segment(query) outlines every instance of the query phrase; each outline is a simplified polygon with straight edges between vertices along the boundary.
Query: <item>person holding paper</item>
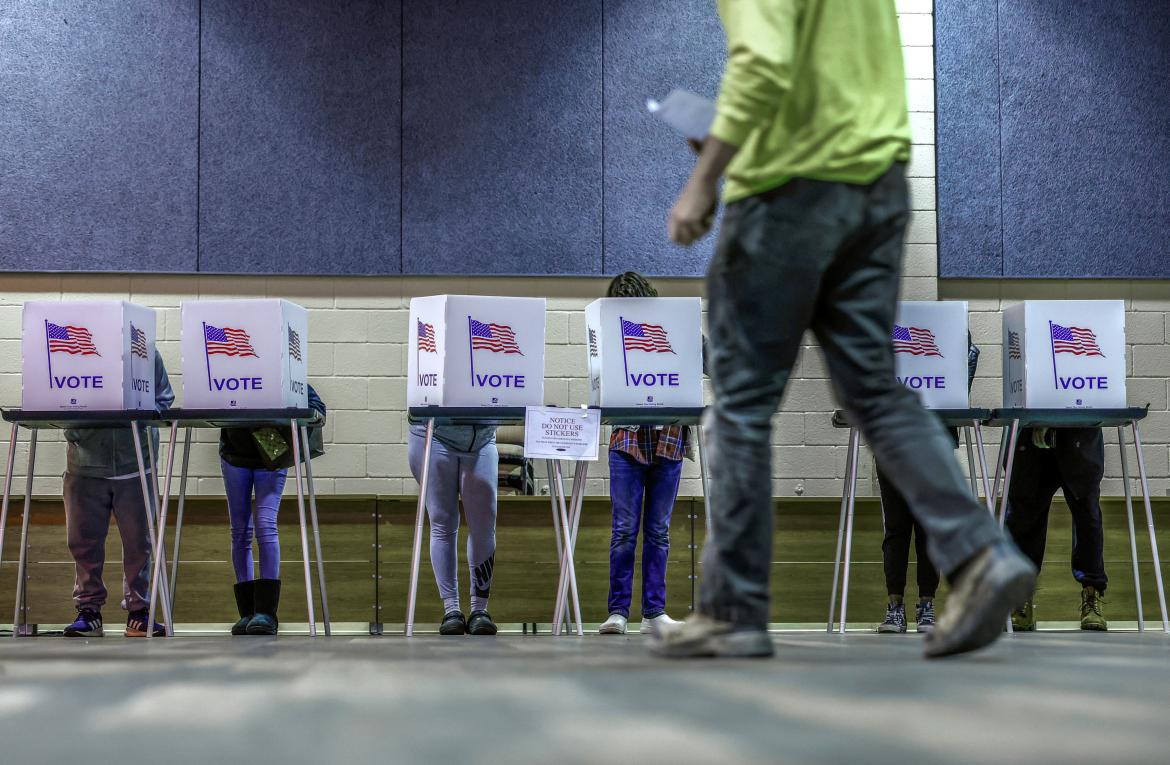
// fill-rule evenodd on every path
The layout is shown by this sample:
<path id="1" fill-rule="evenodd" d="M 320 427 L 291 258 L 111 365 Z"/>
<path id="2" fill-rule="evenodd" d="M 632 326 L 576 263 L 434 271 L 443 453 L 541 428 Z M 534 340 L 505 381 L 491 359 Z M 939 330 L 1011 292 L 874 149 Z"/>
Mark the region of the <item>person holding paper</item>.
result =
<path id="1" fill-rule="evenodd" d="M 63 432 L 67 443 L 67 465 L 63 480 L 63 493 L 69 550 L 75 562 L 75 582 L 73 598 L 77 611 L 76 619 L 63 630 L 66 637 L 99 637 L 104 635 L 102 608 L 106 604 L 107 592 L 102 576 L 105 560 L 105 544 L 112 516 L 116 517 L 122 545 L 123 595 L 121 607 L 129 612 L 124 633 L 128 637 L 146 637 L 149 617 L 149 581 L 152 546 L 133 436 L 127 427 L 68 429 Z M 156 411 L 168 410 L 175 399 L 161 355 L 155 353 L 154 385 Z M 158 453 L 159 439 L 157 427 L 142 429 L 154 445 L 154 454 Z M 145 458 L 147 487 L 154 487 L 154 466 Z M 166 636 L 164 626 L 155 622 L 152 627 L 154 637 Z"/>
<path id="2" fill-rule="evenodd" d="M 293 466 L 292 440 L 295 436 L 291 427 L 240 427 L 221 429 L 219 450 L 221 471 L 224 481 L 231 536 L 231 555 L 236 581 L 233 589 L 240 619 L 231 628 L 232 635 L 276 635 L 279 627 L 278 610 L 281 590 L 280 557 L 277 517 L 288 468 Z M 323 428 L 327 408 L 310 384 L 307 389 L 309 407 L 317 413 L 320 422 L 310 427 L 309 455 L 301 454 L 302 461 L 324 454 Z M 260 578 L 254 578 L 253 538 L 258 546 Z"/>
<path id="3" fill-rule="evenodd" d="M 487 609 L 494 570 L 498 481 L 498 456 L 495 427 L 443 425 L 434 428 L 425 505 L 430 527 L 430 558 L 445 613 L 439 630 L 441 635 L 496 635 L 497 627 Z M 468 526 L 467 557 L 470 573 L 470 614 L 465 618 L 461 609 L 458 579 L 459 504 L 461 497 Z M 411 425 L 408 443 L 408 463 L 416 481 L 421 481 L 425 448 L 426 426 L 416 423 Z"/>
<path id="4" fill-rule="evenodd" d="M 669 526 L 679 487 L 684 457 L 689 456 L 689 428 L 677 426 L 661 427 L 614 427 L 609 446 L 610 490 L 613 513 L 610 558 L 609 616 L 599 629 L 600 634 L 625 634 L 630 610 L 638 529 L 642 527 L 642 632 L 650 634 L 660 627 L 678 624 L 666 614 L 666 569 L 670 546 Z M 635 272 L 626 272 L 614 278 L 607 289 L 607 297 L 657 297 L 658 293 L 651 283 Z"/>
<path id="5" fill-rule="evenodd" d="M 938 656 L 975 650 L 996 640 L 1011 610 L 1027 599 L 1037 572 L 969 493 L 943 426 L 897 381 L 891 340 L 910 203 L 905 175 L 911 140 L 895 0 L 716 0 L 727 38 L 728 57 L 712 125 L 692 174 L 668 216 L 670 239 L 687 246 L 706 234 L 712 224 L 720 177 L 726 207 L 716 253 L 707 275 L 708 321 L 714 401 L 706 419 L 711 435 L 711 534 L 705 546 L 698 613 L 663 633 L 654 650 L 665 656 L 770 656 L 774 649 L 767 632 L 773 517 L 771 494 L 771 419 L 781 401 L 805 331 L 811 328 L 823 348 L 838 399 L 871 445 L 877 461 L 929 535 L 930 557 L 953 583 L 948 608 L 926 640 L 926 655 Z"/>

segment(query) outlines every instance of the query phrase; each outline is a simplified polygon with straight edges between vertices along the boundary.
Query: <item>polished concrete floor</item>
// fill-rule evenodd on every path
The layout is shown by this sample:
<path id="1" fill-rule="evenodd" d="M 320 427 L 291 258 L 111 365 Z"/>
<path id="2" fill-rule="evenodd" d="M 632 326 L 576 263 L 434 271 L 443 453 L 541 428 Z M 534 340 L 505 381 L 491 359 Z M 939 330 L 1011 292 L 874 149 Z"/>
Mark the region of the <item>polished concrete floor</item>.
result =
<path id="1" fill-rule="evenodd" d="M 920 659 L 920 637 L 776 633 L 777 657 L 769 661 L 663 662 L 645 653 L 645 638 L 499 636 L 495 638 L 388 637 L 278 638 L 183 637 L 149 642 L 112 637 L 87 641 L 45 637 L 0 642 L 0 763 L 270 763 L 293 762 L 348 763 L 909 763 L 1167 763 L 1170 757 L 1170 638 L 1160 633 L 1042 633 L 1012 636 L 976 656 L 930 663 Z"/>

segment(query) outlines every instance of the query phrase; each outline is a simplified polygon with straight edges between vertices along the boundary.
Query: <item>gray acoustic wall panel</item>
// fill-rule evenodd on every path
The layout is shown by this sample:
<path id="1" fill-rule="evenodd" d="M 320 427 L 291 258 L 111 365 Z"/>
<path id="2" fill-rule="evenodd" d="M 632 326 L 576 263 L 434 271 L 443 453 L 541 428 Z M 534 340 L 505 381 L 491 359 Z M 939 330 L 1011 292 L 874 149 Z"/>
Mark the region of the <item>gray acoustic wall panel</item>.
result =
<path id="1" fill-rule="evenodd" d="M 210 272 L 400 274 L 400 3 L 377 0 L 249 0 L 202 0 L 202 22 L 200 270 Z"/>
<path id="2" fill-rule="evenodd" d="M 663 98 L 672 88 L 684 88 L 712 98 L 716 95 L 725 57 L 725 38 L 712 0 L 607 0 L 605 6 L 605 250 L 603 267 L 606 274 L 634 270 L 653 275 L 686 276 L 703 275 L 713 250 L 714 234 L 687 249 L 671 244 L 666 235 L 666 220 L 670 208 L 694 165 L 694 156 L 680 136 L 645 110 L 647 97 Z"/>
<path id="3" fill-rule="evenodd" d="M 598 274 L 601 270 L 602 129 L 601 0 L 550 3 L 546 0 L 428 0 L 404 5 L 404 162 L 403 253 L 406 273 L 525 274 Z"/>
<path id="4" fill-rule="evenodd" d="M 189 271 L 195 268 L 196 217 L 197 0 L 120 0 L 114 3 L 79 0 L 26 0 L 0 3 L 0 270 Z"/>
<path id="5" fill-rule="evenodd" d="M 999 61 L 996 17 L 998 0 L 941 0 L 936 3 L 936 138 L 937 148 L 939 267 L 941 276 L 962 277 L 996 276 L 1002 273 L 1002 256 L 999 94 Z"/>
<path id="6" fill-rule="evenodd" d="M 1170 2 L 1069 0 L 1059 3 L 1001 1 L 1004 258 L 1005 277 L 1170 277 L 1170 191 Z"/>

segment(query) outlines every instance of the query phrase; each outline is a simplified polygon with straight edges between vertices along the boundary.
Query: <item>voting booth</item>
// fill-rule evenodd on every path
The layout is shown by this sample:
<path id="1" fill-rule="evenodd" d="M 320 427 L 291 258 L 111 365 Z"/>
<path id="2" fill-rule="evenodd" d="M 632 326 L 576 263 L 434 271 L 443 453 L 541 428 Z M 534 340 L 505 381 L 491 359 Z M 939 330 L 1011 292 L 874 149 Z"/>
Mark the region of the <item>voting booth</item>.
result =
<path id="1" fill-rule="evenodd" d="M 968 369 L 968 316 L 967 303 L 962 301 L 903 301 L 898 304 L 892 339 L 895 354 L 896 372 L 899 382 L 916 393 L 925 407 L 935 409 L 966 409 L 969 404 Z"/>
<path id="2" fill-rule="evenodd" d="M 29 411 L 70 410 L 134 410 L 155 408 L 154 378 L 156 327 L 156 315 L 154 310 L 123 301 L 38 301 L 24 303 L 22 338 L 22 408 Z"/>
<path id="3" fill-rule="evenodd" d="M 411 299 L 409 313 L 408 384 L 408 406 L 474 407 L 544 405 L 545 299 L 527 298 L 439 295 Z"/>
<path id="4" fill-rule="evenodd" d="M 1121 408 L 1126 406 L 1125 316 L 1123 300 L 1086 300 L 1082 301 L 1028 301 L 1006 308 L 1003 313 L 1004 407 L 1015 408 Z"/>
<path id="5" fill-rule="evenodd" d="M 188 301 L 181 304 L 181 337 L 184 407 L 188 409 L 271 409 L 307 407 L 307 365 L 308 357 L 307 312 L 303 307 L 281 299 Z"/>
<path id="6" fill-rule="evenodd" d="M 701 304 L 700 298 L 602 298 L 586 306 L 586 333 L 591 406 L 610 407 L 699 407 L 703 406 Z"/>

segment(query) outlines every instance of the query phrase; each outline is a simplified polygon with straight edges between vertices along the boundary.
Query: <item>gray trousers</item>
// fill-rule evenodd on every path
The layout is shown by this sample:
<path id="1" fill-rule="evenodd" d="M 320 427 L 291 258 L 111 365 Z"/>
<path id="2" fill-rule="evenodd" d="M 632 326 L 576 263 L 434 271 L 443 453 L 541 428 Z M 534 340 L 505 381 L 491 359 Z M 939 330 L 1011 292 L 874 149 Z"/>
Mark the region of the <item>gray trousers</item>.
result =
<path id="1" fill-rule="evenodd" d="M 122 543 L 123 577 L 123 609 L 134 611 L 149 608 L 149 573 L 151 546 L 139 477 L 117 480 L 83 477 L 65 472 L 63 486 L 68 545 L 75 562 L 75 584 L 73 596 L 76 607 L 100 610 L 107 600 L 107 591 L 102 577 L 105 560 L 105 544 L 112 514 L 116 519 Z M 148 473 L 148 485 L 152 482 Z"/>
<path id="2" fill-rule="evenodd" d="M 773 534 L 771 419 L 780 404 L 805 331 L 811 329 L 821 344 L 838 401 L 862 430 L 880 468 L 905 499 L 929 538 L 930 558 L 948 574 L 1002 535 L 988 511 L 971 497 L 953 452 L 953 441 L 937 419 L 922 408 L 915 395 L 897 383 L 891 339 L 908 215 L 908 193 L 902 164 L 898 164 L 870 186 L 796 179 L 772 191 L 728 205 L 707 279 L 712 382 L 716 399 L 708 414 L 713 538 L 706 541 L 699 611 L 718 619 L 754 628 L 768 623 Z"/>

